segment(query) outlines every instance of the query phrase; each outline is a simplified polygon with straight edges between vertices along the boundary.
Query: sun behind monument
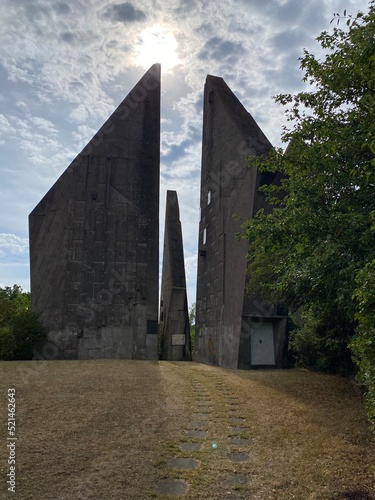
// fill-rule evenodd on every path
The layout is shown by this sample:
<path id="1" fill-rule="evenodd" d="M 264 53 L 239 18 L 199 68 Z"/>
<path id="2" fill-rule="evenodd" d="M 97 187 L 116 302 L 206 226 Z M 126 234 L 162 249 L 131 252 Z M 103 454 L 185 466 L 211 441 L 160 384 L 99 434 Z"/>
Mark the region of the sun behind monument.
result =
<path id="1" fill-rule="evenodd" d="M 169 71 L 180 62 L 177 53 L 178 44 L 172 32 L 167 29 L 157 25 L 156 26 L 150 27 L 144 30 L 141 35 L 140 45 L 136 50 L 136 58 L 137 64 L 145 68 L 149 67 L 156 61 L 160 63 L 163 71 Z"/>

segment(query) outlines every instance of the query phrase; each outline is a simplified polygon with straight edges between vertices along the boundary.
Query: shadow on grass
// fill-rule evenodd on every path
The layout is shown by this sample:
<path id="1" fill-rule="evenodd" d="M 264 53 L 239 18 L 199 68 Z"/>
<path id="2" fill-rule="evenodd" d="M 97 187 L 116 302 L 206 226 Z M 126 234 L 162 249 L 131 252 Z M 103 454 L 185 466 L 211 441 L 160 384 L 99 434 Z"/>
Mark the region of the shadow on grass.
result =
<path id="1" fill-rule="evenodd" d="M 63 498 L 90 499 L 115 497 L 120 498 L 137 498 L 142 494 L 151 496 L 158 473 L 156 464 L 163 452 L 161 444 L 175 432 L 173 409 L 167 401 L 158 361 L 97 360 L 89 361 L 54 361 L 0 362 L 0 391 L 4 395 L 9 387 L 15 387 L 16 405 L 17 469 L 16 484 L 17 499 L 42 498 L 46 500 Z M 3 428 L 0 432 L 1 440 L 6 438 Z"/>

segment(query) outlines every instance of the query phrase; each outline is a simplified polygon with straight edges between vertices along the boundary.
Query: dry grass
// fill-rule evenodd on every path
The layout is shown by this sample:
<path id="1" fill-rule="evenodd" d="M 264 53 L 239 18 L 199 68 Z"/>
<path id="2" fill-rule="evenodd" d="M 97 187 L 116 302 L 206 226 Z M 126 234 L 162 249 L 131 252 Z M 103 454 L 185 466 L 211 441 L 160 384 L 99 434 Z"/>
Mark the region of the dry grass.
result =
<path id="1" fill-rule="evenodd" d="M 5 419 L 7 387 L 16 387 L 17 413 L 17 494 L 12 496 L 6 489 L 6 425 L 1 425 L 0 498 L 72 500 L 87 499 L 168 499 L 153 492 L 155 485 L 162 478 L 184 479 L 189 488 L 182 498 L 191 500 L 200 499 L 221 500 L 225 498 L 252 499 L 375 499 L 374 481 L 375 445 L 365 417 L 362 398 L 350 381 L 337 377 L 294 370 L 280 371 L 232 371 L 191 363 L 145 362 L 140 361 L 98 360 L 99 361 L 0 362 L 1 395 L 0 416 L 2 423 Z M 197 394 L 193 391 L 205 389 L 210 399 L 211 413 L 207 435 L 201 451 L 181 452 L 178 443 L 192 440 L 185 434 L 195 417 Z M 228 398 L 227 394 L 237 395 L 241 405 L 235 414 L 246 419 L 245 430 L 230 430 Z M 193 470 L 177 471 L 167 467 L 172 457 L 190 457 L 199 461 L 199 467 Z M 242 473 L 248 476 L 249 484 L 233 487 L 224 485 L 227 473 Z M 228 445 L 228 438 L 241 436 L 254 440 L 249 448 Z M 242 451 L 250 454 L 247 462 L 232 462 L 227 458 L 228 451 Z M 218 443 L 217 450 L 211 447 L 212 442 Z"/>

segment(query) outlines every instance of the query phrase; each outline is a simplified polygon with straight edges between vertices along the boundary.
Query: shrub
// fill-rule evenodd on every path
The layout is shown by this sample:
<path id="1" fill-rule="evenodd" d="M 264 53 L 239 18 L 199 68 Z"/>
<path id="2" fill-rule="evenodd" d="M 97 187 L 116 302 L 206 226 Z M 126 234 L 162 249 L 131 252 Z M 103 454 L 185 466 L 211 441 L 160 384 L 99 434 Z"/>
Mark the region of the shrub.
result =
<path id="1" fill-rule="evenodd" d="M 31 300 L 29 292 L 23 292 L 21 287 L 17 285 L 13 285 L 13 287 L 0 288 L 0 360 L 27 360 L 33 358 L 33 348 L 39 342 L 45 339 L 47 335 L 45 330 L 38 320 L 38 316 L 30 311 Z"/>
<path id="2" fill-rule="evenodd" d="M 38 316 L 34 313 L 29 311 L 24 311 L 18 315 L 13 319 L 12 326 L 15 342 L 15 346 L 14 359 L 19 360 L 27 360 L 33 358 L 33 347 L 39 342 L 47 338 L 47 333 L 45 329 L 38 320 Z"/>
<path id="3" fill-rule="evenodd" d="M 367 391 L 366 398 L 368 415 L 371 422 L 375 425 L 375 259 L 370 262 L 358 273 L 356 281 L 358 286 L 354 294 L 357 301 L 357 317 L 359 324 L 356 334 L 350 345 L 353 353 L 353 357 L 358 369 L 358 380 L 365 385 Z"/>
<path id="4" fill-rule="evenodd" d="M 351 333 L 350 326 L 347 328 L 337 320 L 337 314 L 332 314 L 332 318 L 324 315 L 321 310 L 318 314 L 313 308 L 308 308 L 302 313 L 298 324 L 293 326 L 293 329 L 290 334 L 289 346 L 297 367 L 303 367 L 330 373 L 337 373 L 343 375 L 351 375 L 355 369 L 351 358 L 351 353 L 347 345 L 351 337 Z"/>
<path id="5" fill-rule="evenodd" d="M 9 327 L 0 327 L 0 360 L 13 360 L 16 347 L 16 344 L 13 330 Z"/>

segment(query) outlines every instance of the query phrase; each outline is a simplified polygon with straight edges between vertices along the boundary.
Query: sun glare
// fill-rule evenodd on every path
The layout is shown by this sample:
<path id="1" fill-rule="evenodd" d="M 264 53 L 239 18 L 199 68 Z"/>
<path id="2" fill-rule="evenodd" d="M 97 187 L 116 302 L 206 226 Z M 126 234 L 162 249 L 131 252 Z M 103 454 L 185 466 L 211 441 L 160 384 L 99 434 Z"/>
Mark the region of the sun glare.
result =
<path id="1" fill-rule="evenodd" d="M 138 64 L 146 68 L 157 62 L 161 64 L 162 71 L 167 71 L 171 69 L 180 62 L 176 51 L 177 51 L 178 44 L 173 34 L 169 31 L 159 26 L 154 26 L 144 30 L 141 36 L 140 46 L 138 48 L 136 54 L 136 60 Z"/>

